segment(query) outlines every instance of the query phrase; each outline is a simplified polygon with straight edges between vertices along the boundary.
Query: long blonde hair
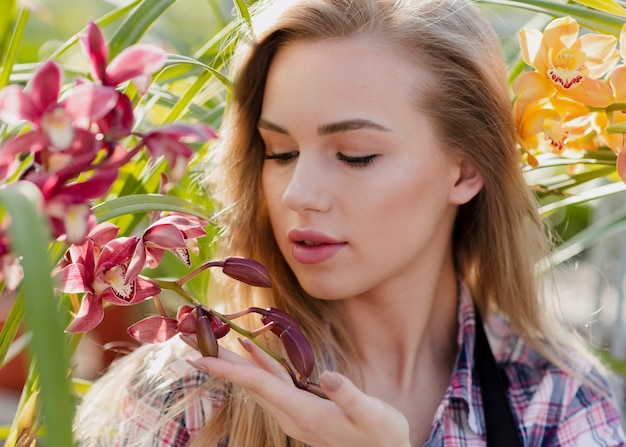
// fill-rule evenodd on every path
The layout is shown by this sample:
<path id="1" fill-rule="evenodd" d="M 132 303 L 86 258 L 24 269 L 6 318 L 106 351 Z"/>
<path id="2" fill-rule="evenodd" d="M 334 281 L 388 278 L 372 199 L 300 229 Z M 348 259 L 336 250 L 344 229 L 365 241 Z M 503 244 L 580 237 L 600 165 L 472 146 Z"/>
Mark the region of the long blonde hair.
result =
<path id="1" fill-rule="evenodd" d="M 469 287 L 481 312 L 497 311 L 507 317 L 513 330 L 547 356 L 562 364 L 561 337 L 553 322 L 548 325 L 534 267 L 549 251 L 549 242 L 533 196 L 522 175 L 516 146 L 504 60 L 495 34 L 473 5 L 457 0 L 302 0 L 273 5 L 259 14 L 262 28 L 242 44 L 236 60 L 234 95 L 224 122 L 221 145 L 212 154 L 215 166 L 210 172 L 215 198 L 224 205 L 222 251 L 256 258 L 268 267 L 274 286 L 268 293 L 254 295 L 255 305 L 272 305 L 286 310 L 298 318 L 317 353 L 327 353 L 318 359 L 316 374 L 325 368 L 338 369 L 359 381 L 359 372 L 352 369 L 354 353 L 331 302 L 312 299 L 303 291 L 282 257 L 274 240 L 260 193 L 260 179 L 264 150 L 257 129 L 268 68 L 278 50 L 291 42 L 367 37 L 430 70 L 437 84 L 419 86 L 415 96 L 415 106 L 428 116 L 444 147 L 470 161 L 480 171 L 485 187 L 471 202 L 461 207 L 458 213 L 453 236 L 454 256 L 457 270 Z M 229 408 L 225 408 L 218 423 L 209 425 L 206 430 L 212 440 L 228 435 L 234 445 L 287 446 L 286 438 L 272 420 L 266 420 L 259 408 L 245 400 L 245 395 L 233 394 Z M 251 306 L 253 297 L 238 286 L 228 295 L 238 297 L 226 305 L 234 309 Z M 290 446 L 301 446 L 292 440 Z"/>
<path id="2" fill-rule="evenodd" d="M 226 311 L 235 311 L 251 306 L 274 306 L 289 312 L 299 320 L 316 353 L 316 366 L 312 381 L 325 369 L 339 370 L 360 384 L 355 352 L 331 301 L 313 299 L 304 292 L 280 253 L 273 236 L 261 195 L 261 174 L 264 150 L 257 128 L 268 69 L 274 55 L 289 42 L 367 37 L 431 71 L 437 84 L 417 86 L 415 106 L 427 115 L 446 149 L 469 160 L 483 177 L 484 187 L 473 200 L 459 209 L 453 235 L 454 257 L 457 271 L 469 287 L 481 313 L 498 312 L 508 319 L 513 330 L 551 360 L 562 365 L 567 353 L 554 322 L 548 322 L 539 290 L 535 265 L 549 252 L 549 243 L 532 194 L 522 176 L 515 140 L 504 62 L 496 35 L 474 6 L 463 0 L 280 0 L 270 4 L 261 2 L 255 17 L 259 26 L 242 38 L 233 62 L 234 90 L 222 127 L 220 142 L 212 151 L 208 173 L 213 198 L 224 208 L 219 217 L 222 228 L 220 250 L 223 255 L 239 255 L 257 259 L 268 267 L 274 286 L 269 290 L 257 291 L 233 281 L 226 281 L 219 290 Z M 303 447 L 303 443 L 287 438 L 278 425 L 242 390 L 232 387 L 228 399 L 191 445 L 215 445 L 226 438 L 232 446 L 279 447 Z"/>

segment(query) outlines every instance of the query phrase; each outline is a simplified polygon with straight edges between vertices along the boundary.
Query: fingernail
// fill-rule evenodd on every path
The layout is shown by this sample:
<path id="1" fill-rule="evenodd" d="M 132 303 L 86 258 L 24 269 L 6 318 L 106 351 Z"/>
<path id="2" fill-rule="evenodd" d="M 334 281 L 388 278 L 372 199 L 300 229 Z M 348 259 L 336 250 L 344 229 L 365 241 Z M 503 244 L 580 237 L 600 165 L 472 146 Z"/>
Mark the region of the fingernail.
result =
<path id="1" fill-rule="evenodd" d="M 209 368 L 205 365 L 195 361 L 187 359 L 188 360 L 186 360 L 188 364 L 197 369 L 203 371 L 207 373 L 211 373 L 210 372 Z"/>
<path id="2" fill-rule="evenodd" d="M 327 371 L 320 376 L 320 383 L 324 390 L 331 392 L 335 392 L 341 387 L 342 383 L 342 379 L 340 375 L 336 373 Z"/>
<path id="3" fill-rule="evenodd" d="M 252 348 L 253 350 L 252 343 L 249 339 L 243 338 L 238 338 L 238 341 L 247 352 L 252 353 Z"/>

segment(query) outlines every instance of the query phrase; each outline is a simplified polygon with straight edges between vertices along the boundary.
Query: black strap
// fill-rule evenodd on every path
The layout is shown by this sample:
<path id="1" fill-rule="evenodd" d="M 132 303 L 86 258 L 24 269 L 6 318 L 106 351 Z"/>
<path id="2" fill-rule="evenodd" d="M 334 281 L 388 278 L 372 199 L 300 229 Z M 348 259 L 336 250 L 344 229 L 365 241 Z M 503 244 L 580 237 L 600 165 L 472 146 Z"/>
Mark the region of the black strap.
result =
<path id="1" fill-rule="evenodd" d="M 480 385 L 483 403 L 487 443 L 487 447 L 522 447 L 518 431 L 517 424 L 508 403 L 506 387 L 488 342 L 478 310 L 476 308 L 476 336 L 474 354 Z"/>

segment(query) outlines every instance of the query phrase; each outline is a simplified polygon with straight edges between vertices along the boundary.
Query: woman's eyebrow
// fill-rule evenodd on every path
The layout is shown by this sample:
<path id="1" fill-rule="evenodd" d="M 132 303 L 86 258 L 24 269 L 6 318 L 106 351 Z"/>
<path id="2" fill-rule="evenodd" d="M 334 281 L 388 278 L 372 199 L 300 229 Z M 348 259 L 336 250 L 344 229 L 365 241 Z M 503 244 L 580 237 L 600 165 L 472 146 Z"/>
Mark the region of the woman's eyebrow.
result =
<path id="1" fill-rule="evenodd" d="M 354 130 L 367 129 L 372 129 L 387 132 L 391 130 L 384 125 L 365 119 L 350 119 L 318 126 L 318 135 L 326 135 Z"/>
<path id="2" fill-rule="evenodd" d="M 322 136 L 348 131 L 364 129 L 372 129 L 387 132 L 391 131 L 389 128 L 381 124 L 365 119 L 350 119 L 322 125 L 317 128 L 317 133 Z M 257 128 L 277 132 L 285 135 L 289 135 L 288 130 L 263 118 L 260 118 L 257 124 Z"/>

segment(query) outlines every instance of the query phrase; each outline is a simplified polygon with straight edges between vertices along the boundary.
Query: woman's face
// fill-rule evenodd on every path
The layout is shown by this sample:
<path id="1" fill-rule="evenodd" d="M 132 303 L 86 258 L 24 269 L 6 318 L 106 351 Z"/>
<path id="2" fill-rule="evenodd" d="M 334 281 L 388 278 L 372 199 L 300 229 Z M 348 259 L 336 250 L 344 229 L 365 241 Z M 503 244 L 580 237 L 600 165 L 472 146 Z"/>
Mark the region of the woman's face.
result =
<path id="1" fill-rule="evenodd" d="M 426 116 L 414 106 L 420 84 L 433 82 L 432 75 L 407 62 L 371 41 L 359 39 L 289 43 L 278 52 L 270 66 L 258 128 L 264 142 L 266 159 L 263 166 L 262 189 L 274 234 L 283 255 L 305 290 L 314 297 L 325 299 L 342 299 L 376 293 L 394 293 L 423 276 L 435 274 L 450 249 L 451 230 L 457 205 L 467 200 L 459 190 L 462 174 L 461 162 L 446 155 Z"/>

